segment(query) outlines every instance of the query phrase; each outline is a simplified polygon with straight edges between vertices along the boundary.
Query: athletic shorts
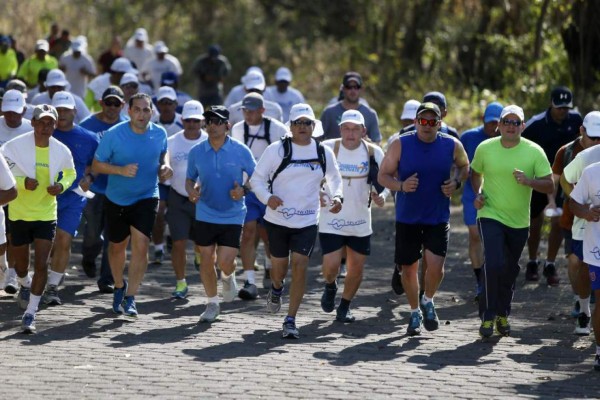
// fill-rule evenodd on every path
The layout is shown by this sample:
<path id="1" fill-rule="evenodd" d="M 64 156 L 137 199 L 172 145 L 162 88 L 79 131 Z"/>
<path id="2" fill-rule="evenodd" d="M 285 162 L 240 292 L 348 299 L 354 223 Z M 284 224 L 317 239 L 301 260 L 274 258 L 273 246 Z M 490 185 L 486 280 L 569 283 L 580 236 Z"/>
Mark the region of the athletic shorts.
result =
<path id="1" fill-rule="evenodd" d="M 572 253 L 577 256 L 579 260 L 583 261 L 583 241 L 581 240 L 571 239 L 571 245 Z"/>
<path id="2" fill-rule="evenodd" d="M 566 256 L 568 256 L 573 253 L 572 242 L 572 231 L 569 229 L 562 229 L 564 241 L 564 252 Z"/>
<path id="3" fill-rule="evenodd" d="M 80 224 L 83 211 L 87 202 L 86 198 L 78 195 L 72 191 L 68 191 L 62 194 L 58 199 L 57 217 L 57 227 L 74 237 L 77 235 L 77 229 Z"/>
<path id="4" fill-rule="evenodd" d="M 159 200 L 162 201 L 167 201 L 170 189 L 170 187 L 171 186 L 160 183 L 158 184 L 159 190 Z"/>
<path id="5" fill-rule="evenodd" d="M 196 245 L 206 247 L 214 245 L 230 247 L 239 249 L 240 245 L 242 229 L 242 225 L 228 224 L 218 224 L 195 220 L 194 225 L 194 240 Z"/>
<path id="6" fill-rule="evenodd" d="M 477 211 L 473 205 L 474 199 L 463 199 L 462 203 L 463 207 L 463 220 L 465 225 L 468 226 L 477 225 Z"/>
<path id="7" fill-rule="evenodd" d="M 187 196 L 183 196 L 171 188 L 168 196 L 167 205 L 166 220 L 168 224 L 171 237 L 173 241 L 186 240 L 193 238 L 193 231 L 195 219 L 195 209 L 196 205 L 189 200 Z"/>
<path id="8" fill-rule="evenodd" d="M 589 274 L 591 283 L 591 287 L 593 291 L 600 290 L 600 266 L 590 265 L 589 266 Z"/>
<path id="9" fill-rule="evenodd" d="M 107 196 L 104 203 L 106 219 L 106 225 L 105 232 L 109 241 L 115 243 L 120 243 L 130 236 L 130 230 L 132 226 L 150 239 L 158 207 L 158 198 L 153 198 L 143 199 L 133 204 L 126 206 L 122 206 L 112 202 Z"/>
<path id="10" fill-rule="evenodd" d="M 263 218 L 266 212 L 266 205 L 261 202 L 260 201 L 253 192 L 249 192 L 249 193 L 245 195 L 245 203 L 247 210 L 245 218 L 244 223 L 255 221 L 259 223 L 263 223 Z"/>
<path id="11" fill-rule="evenodd" d="M 8 205 L 6 205 L 2 207 L 4 212 L 4 219 L 5 233 L 6 235 L 10 234 L 10 226 L 9 213 L 9 209 Z"/>
<path id="12" fill-rule="evenodd" d="M 395 263 L 401 265 L 410 265 L 414 263 L 422 257 L 422 249 L 423 247 L 438 256 L 445 257 L 447 252 L 449 236 L 449 223 L 444 223 L 435 225 L 413 224 L 408 224 L 397 222 L 396 224 Z"/>
<path id="13" fill-rule="evenodd" d="M 267 231 L 269 242 L 269 248 L 272 256 L 278 258 L 285 258 L 289 257 L 290 252 L 296 253 L 307 256 L 311 256 L 314 247 L 318 231 L 318 225 L 313 225 L 302 228 L 290 228 L 264 221 L 265 227 Z"/>
<path id="14" fill-rule="evenodd" d="M 371 234 L 363 237 L 338 235 L 329 233 L 319 233 L 319 239 L 321 246 L 323 255 L 334 252 L 341 249 L 345 246 L 362 255 L 370 255 L 370 244 Z"/>
<path id="15" fill-rule="evenodd" d="M 56 221 L 28 221 L 18 220 L 16 221 L 11 221 L 11 242 L 13 246 L 19 246 L 31 244 L 36 239 L 47 240 L 53 242 L 56 232 Z"/>

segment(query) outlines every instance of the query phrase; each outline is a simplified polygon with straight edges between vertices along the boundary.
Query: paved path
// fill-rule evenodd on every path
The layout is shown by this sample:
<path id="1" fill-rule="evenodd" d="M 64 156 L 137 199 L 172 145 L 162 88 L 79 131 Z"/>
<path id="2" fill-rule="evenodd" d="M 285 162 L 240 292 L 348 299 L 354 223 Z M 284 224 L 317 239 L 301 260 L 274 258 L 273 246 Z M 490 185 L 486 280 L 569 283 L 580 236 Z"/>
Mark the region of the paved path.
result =
<path id="1" fill-rule="evenodd" d="M 550 288 L 543 284 L 525 284 L 523 273 L 519 278 L 512 320 L 514 336 L 482 342 L 479 338 L 476 306 L 472 301 L 474 282 L 466 254 L 467 231 L 461 223 L 458 209 L 453 210 L 453 229 L 445 279 L 436 300 L 441 326 L 438 331 L 411 338 L 405 335 L 409 309 L 404 298 L 395 296 L 389 286 L 393 253 L 393 210 L 390 204 L 373 215 L 378 229 L 361 290 L 352 307 L 358 322 L 347 325 L 334 322 L 334 314 L 323 314 L 319 305 L 322 283 L 320 276 L 318 255 L 313 256 L 308 282 L 308 292 L 297 321 L 301 331 L 301 339 L 297 341 L 281 340 L 280 331 L 283 315 L 266 314 L 264 296 L 256 302 L 237 301 L 222 305 L 221 321 L 210 325 L 196 323 L 206 300 L 192 266 L 188 270 L 191 296 L 184 302 L 168 299 L 174 285 L 170 263 L 150 267 L 138 299 L 139 320 L 131 322 L 115 317 L 110 311 L 111 296 L 99 294 L 93 281 L 86 277 L 78 266 L 79 258 L 75 254 L 62 295 L 65 306 L 42 309 L 38 315 L 38 335 L 20 334 L 20 311 L 13 299 L 0 292 L 0 392 L 5 399 L 24 397 L 32 399 L 133 398 L 338 398 L 342 399 L 389 398 L 600 398 L 600 374 L 592 369 L 594 346 L 592 337 L 573 336 L 574 321 L 569 316 L 572 298 L 563 267 L 560 272 L 562 282 L 558 288 Z"/>

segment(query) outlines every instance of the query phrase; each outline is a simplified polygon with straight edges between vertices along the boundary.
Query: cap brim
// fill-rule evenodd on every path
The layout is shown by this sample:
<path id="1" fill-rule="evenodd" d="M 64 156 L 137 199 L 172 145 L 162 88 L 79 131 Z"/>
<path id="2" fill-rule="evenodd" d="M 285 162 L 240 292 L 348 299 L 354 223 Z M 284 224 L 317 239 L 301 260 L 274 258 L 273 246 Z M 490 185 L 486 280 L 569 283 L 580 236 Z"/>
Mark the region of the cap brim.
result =
<path id="1" fill-rule="evenodd" d="M 191 119 L 205 120 L 204 119 L 206 118 L 201 114 L 195 114 L 191 115 L 182 115 L 182 120 Z"/>
<path id="2" fill-rule="evenodd" d="M 40 115 L 35 118 L 37 120 L 41 119 L 45 117 L 49 117 L 56 121 L 57 119 L 57 118 L 53 113 L 45 112 L 44 112 L 40 114 Z"/>
<path id="3" fill-rule="evenodd" d="M 558 103 L 552 102 L 552 106 L 556 108 L 573 108 L 573 102 L 563 103 Z"/>
<path id="4" fill-rule="evenodd" d="M 216 117 L 222 120 L 227 121 L 228 121 L 228 117 L 226 117 L 216 112 L 212 111 L 205 111 L 205 113 L 203 114 L 205 118 L 214 117 Z"/>
<path id="5" fill-rule="evenodd" d="M 125 102 L 123 98 L 113 94 L 111 94 L 102 98 L 103 101 L 109 99 L 109 98 L 113 98 L 117 99 L 123 103 Z"/>
<path id="6" fill-rule="evenodd" d="M 296 116 L 294 120 L 292 121 L 295 121 L 301 118 L 306 118 L 314 122 L 316 119 L 316 118 L 310 115 L 305 114 L 301 114 L 301 115 Z"/>
<path id="7" fill-rule="evenodd" d="M 11 106 L 9 105 L 5 106 L 3 105 L 1 109 L 2 112 L 14 112 L 20 114 L 24 111 L 25 107 L 17 107 Z M 18 109 L 20 108 L 20 110 Z"/>

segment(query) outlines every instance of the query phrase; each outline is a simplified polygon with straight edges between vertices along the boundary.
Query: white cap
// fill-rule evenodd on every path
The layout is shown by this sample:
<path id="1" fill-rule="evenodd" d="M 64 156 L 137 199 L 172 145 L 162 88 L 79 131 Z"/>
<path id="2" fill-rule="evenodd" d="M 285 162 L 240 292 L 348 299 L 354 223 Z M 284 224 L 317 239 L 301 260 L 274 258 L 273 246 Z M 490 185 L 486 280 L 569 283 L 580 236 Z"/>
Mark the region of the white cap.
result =
<path id="1" fill-rule="evenodd" d="M 122 86 L 129 83 L 135 83 L 139 84 L 139 80 L 136 74 L 132 73 L 125 73 L 121 78 L 119 85 Z"/>
<path id="2" fill-rule="evenodd" d="M 135 40 L 143 41 L 144 42 L 148 42 L 148 34 L 145 28 L 139 28 L 135 30 L 134 36 Z"/>
<path id="3" fill-rule="evenodd" d="M 261 68 L 257 66 L 250 66 L 246 71 L 246 73 L 242 76 L 240 80 L 242 84 L 244 84 L 244 80 L 246 76 L 247 75 L 251 72 L 255 71 L 260 73 L 262 74 L 263 72 Z"/>
<path id="4" fill-rule="evenodd" d="M 257 89 L 261 91 L 265 90 L 266 84 L 265 79 L 262 73 L 257 71 L 253 71 L 246 74 L 243 80 L 244 86 L 246 90 Z"/>
<path id="5" fill-rule="evenodd" d="M 46 88 L 47 87 L 59 86 L 60 87 L 67 87 L 69 83 L 65 76 L 64 72 L 59 69 L 53 69 L 48 72 L 45 83 Z"/>
<path id="6" fill-rule="evenodd" d="M 289 121 L 295 121 L 303 117 L 315 121 L 315 116 L 312 108 L 310 105 L 303 103 L 299 103 L 292 106 L 289 116 Z"/>
<path id="7" fill-rule="evenodd" d="M 23 112 L 25 105 L 25 100 L 22 93 L 19 90 L 12 89 L 5 92 L 2 99 L 2 103 L 1 112 L 14 112 L 20 114 Z"/>
<path id="8" fill-rule="evenodd" d="M 591 137 L 600 137 L 600 111 L 592 111 L 587 114 L 584 119 L 583 124 L 586 130 L 586 134 Z M 6 99 L 6 93 L 3 98 Z M 3 107 L 4 109 L 4 102 Z"/>
<path id="9" fill-rule="evenodd" d="M 168 53 L 169 51 L 169 49 L 163 41 L 157 41 L 154 45 L 154 52 L 157 54 L 164 53 Z"/>
<path id="10" fill-rule="evenodd" d="M 517 116 L 523 121 L 525 120 L 524 113 L 523 109 L 520 107 L 516 105 L 509 105 L 505 107 L 504 107 L 501 113 L 501 114 L 500 118 L 503 119 L 506 115 L 513 114 Z"/>
<path id="11" fill-rule="evenodd" d="M 405 102 L 402 113 L 400 119 L 403 120 L 409 119 L 412 120 L 416 118 L 416 114 L 417 110 L 421 103 L 417 100 L 412 99 Z"/>
<path id="12" fill-rule="evenodd" d="M 82 47 L 83 49 L 84 45 L 81 40 L 76 39 L 74 40 L 73 40 L 71 44 L 71 48 L 73 52 L 82 52 Z"/>
<path id="13" fill-rule="evenodd" d="M 137 73 L 137 71 L 132 67 L 131 63 L 128 59 L 123 57 L 118 57 L 120 58 L 115 59 L 111 65 L 110 70 L 114 72 L 126 73 L 130 72 L 133 73 Z"/>
<path id="14" fill-rule="evenodd" d="M 204 109 L 202 105 L 199 101 L 194 100 L 190 100 L 185 103 L 183 107 L 182 114 L 182 120 L 189 119 L 195 119 L 204 120 L 203 112 L 204 114 Z"/>
<path id="15" fill-rule="evenodd" d="M 35 51 L 42 50 L 46 51 L 47 53 L 49 50 L 49 43 L 47 40 L 41 39 L 36 41 L 35 50 Z"/>
<path id="16" fill-rule="evenodd" d="M 345 123 L 351 123 L 364 126 L 365 124 L 364 118 L 362 114 L 357 110 L 347 110 L 342 114 L 341 119 L 338 125 L 340 126 Z"/>
<path id="17" fill-rule="evenodd" d="M 276 72 L 275 77 L 275 81 L 284 81 L 291 82 L 292 80 L 292 74 L 290 70 L 288 68 L 284 67 L 280 67 Z"/>
<path id="18" fill-rule="evenodd" d="M 60 91 L 55 93 L 52 99 L 52 106 L 56 108 L 60 108 L 75 109 L 75 101 L 72 94 L 68 92 L 64 91 Z"/>
<path id="19" fill-rule="evenodd" d="M 161 86 L 157 92 L 157 101 L 159 101 L 165 98 L 175 101 L 177 101 L 177 95 L 175 91 L 172 87 L 166 86 Z"/>

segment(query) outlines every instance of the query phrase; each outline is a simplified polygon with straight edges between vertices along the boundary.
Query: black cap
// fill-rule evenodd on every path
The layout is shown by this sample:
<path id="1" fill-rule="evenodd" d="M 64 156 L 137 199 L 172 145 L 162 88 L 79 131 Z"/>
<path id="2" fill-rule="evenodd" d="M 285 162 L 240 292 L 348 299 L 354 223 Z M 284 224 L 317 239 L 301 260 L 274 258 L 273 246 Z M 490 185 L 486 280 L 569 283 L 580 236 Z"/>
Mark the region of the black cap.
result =
<path id="1" fill-rule="evenodd" d="M 227 108 L 221 105 L 215 105 L 217 106 L 212 106 L 207 109 L 203 114 L 203 116 L 207 119 L 211 117 L 216 117 L 224 121 L 228 121 L 229 119 L 229 112 Z"/>
<path id="2" fill-rule="evenodd" d="M 556 108 L 563 108 L 561 107 L 573 108 L 573 95 L 569 88 L 562 86 L 560 86 L 553 89 L 551 93 L 551 98 L 552 106 Z"/>
<path id="3" fill-rule="evenodd" d="M 125 98 L 123 91 L 117 86 L 109 86 L 103 93 L 101 99 L 104 100 L 109 99 L 107 98 L 113 97 L 118 99 L 122 102 L 124 102 L 124 98 Z"/>
<path id="4" fill-rule="evenodd" d="M 353 81 L 357 83 L 361 87 L 363 82 L 361 76 L 358 72 L 350 71 L 344 75 L 343 80 L 343 86 L 347 86 L 349 82 Z"/>
<path id="5" fill-rule="evenodd" d="M 422 113 L 426 111 L 431 111 L 435 113 L 438 117 L 439 118 L 441 118 L 441 112 L 439 108 L 435 103 L 431 102 L 423 102 L 418 108 L 416 114 L 416 116 L 418 116 Z"/>
<path id="6" fill-rule="evenodd" d="M 423 102 L 431 102 L 435 104 L 439 107 L 447 108 L 447 104 L 445 96 L 443 93 L 435 91 L 425 94 L 425 95 L 423 99 Z"/>

